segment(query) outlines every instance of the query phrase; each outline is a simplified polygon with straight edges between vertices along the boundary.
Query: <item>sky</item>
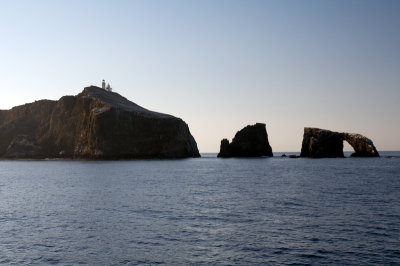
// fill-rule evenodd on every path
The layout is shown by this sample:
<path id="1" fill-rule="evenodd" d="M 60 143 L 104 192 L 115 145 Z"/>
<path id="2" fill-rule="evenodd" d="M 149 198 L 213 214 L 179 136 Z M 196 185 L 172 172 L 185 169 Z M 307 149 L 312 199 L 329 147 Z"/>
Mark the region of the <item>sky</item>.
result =
<path id="1" fill-rule="evenodd" d="M 89 85 L 101 86 L 102 78 L 110 83 L 114 91 L 147 109 L 170 114 L 181 118 L 188 124 L 201 152 L 218 152 L 221 138 L 232 139 L 237 131 L 250 124 L 265 123 L 273 152 L 300 151 L 304 127 L 316 127 L 338 131 L 360 133 L 372 139 L 378 150 L 400 150 L 400 1 L 383 0 L 285 1 L 186 0 L 132 1 L 112 0 L 0 1 L 0 110 L 42 99 L 56 100 L 65 95 L 76 95 Z"/>

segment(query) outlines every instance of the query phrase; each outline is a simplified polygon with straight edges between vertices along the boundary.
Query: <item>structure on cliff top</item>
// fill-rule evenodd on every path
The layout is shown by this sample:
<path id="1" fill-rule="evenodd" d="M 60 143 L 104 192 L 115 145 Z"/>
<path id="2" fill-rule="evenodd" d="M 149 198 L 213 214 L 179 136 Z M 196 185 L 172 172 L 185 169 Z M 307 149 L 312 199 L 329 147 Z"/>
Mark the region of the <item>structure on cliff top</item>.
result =
<path id="1" fill-rule="evenodd" d="M 111 88 L 109 83 L 108 82 L 106 86 L 106 84 L 104 78 L 102 81 L 102 89 L 107 91 L 112 92 L 112 88 Z"/>

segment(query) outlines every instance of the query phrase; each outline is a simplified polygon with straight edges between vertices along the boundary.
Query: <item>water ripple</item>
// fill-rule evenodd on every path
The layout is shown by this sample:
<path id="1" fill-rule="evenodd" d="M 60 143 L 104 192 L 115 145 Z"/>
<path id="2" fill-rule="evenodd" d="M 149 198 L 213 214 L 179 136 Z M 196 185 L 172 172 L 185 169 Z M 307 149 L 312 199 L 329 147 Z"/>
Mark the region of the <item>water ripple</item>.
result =
<path id="1" fill-rule="evenodd" d="M 254 265 L 267 264 L 308 265 L 323 264 L 346 265 L 400 264 L 400 165 L 398 159 L 322 159 L 318 160 L 273 158 L 252 160 L 232 159 L 222 160 L 208 157 L 198 159 L 167 161 L 69 162 L 0 161 L 0 264 L 15 265 L 153 265 L 157 264 L 172 265 L 190 264 L 207 265 Z"/>

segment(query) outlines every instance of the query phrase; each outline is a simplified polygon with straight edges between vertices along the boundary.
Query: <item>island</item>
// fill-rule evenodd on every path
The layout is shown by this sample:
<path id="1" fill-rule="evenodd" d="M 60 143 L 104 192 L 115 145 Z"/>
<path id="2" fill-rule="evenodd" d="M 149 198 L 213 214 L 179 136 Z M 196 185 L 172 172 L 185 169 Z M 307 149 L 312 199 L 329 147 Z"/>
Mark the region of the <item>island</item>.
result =
<path id="1" fill-rule="evenodd" d="M 244 128 L 236 133 L 231 144 L 227 139 L 223 139 L 221 142 L 219 154 L 217 156 L 222 158 L 237 157 L 252 157 L 273 156 L 272 149 L 269 143 L 266 128 L 266 124 L 262 123 L 257 123 L 254 125 L 249 125 Z"/>
<path id="2" fill-rule="evenodd" d="M 13 159 L 24 158 L 40 159 L 45 158 L 98 159 L 165 158 L 183 158 L 200 156 L 196 142 L 189 130 L 188 126 L 182 119 L 169 115 L 148 110 L 130 101 L 117 93 L 113 92 L 109 86 L 105 90 L 103 83 L 103 88 L 92 86 L 84 88 L 82 92 L 75 96 L 64 96 L 57 101 L 47 100 L 42 100 L 15 107 L 9 110 L 0 110 L 0 158 L 9 158 Z"/>
<path id="3" fill-rule="evenodd" d="M 360 134 L 340 132 L 337 132 L 324 129 L 306 127 L 304 130 L 301 152 L 300 157 L 319 158 L 325 158 L 344 157 L 343 148 L 343 141 L 347 141 L 353 148 L 355 152 L 350 156 L 355 157 L 379 157 L 379 153 L 373 143 L 370 139 Z"/>

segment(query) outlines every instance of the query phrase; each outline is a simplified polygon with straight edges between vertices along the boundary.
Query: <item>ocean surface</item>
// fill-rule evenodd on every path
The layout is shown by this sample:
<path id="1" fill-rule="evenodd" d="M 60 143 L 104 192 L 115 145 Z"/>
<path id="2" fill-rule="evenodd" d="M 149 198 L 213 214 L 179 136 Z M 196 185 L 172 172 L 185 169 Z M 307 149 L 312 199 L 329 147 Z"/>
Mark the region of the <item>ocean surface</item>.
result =
<path id="1" fill-rule="evenodd" d="M 178 265 L 186 264 L 203 265 L 259 265 L 263 264 L 310 265 L 330 264 L 339 265 L 400 265 L 400 157 L 325 159 L 293 159 L 280 157 L 251 159 L 217 159 L 215 154 L 203 154 L 203 158 L 177 160 L 89 161 L 0 161 L 0 264 L 15 265 L 46 265 L 50 264 L 71 265 L 81 264 L 96 265 L 151 265 L 155 264 Z M 400 156 L 400 151 L 380 154 Z"/>

